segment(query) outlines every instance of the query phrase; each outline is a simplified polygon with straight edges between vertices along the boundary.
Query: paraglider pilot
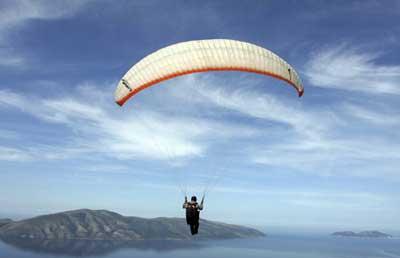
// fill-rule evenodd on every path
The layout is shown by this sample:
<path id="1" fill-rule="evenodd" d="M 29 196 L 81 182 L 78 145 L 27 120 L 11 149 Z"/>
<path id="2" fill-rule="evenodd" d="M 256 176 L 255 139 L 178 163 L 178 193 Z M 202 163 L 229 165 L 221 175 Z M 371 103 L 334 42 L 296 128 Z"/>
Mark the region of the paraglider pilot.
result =
<path id="1" fill-rule="evenodd" d="M 190 202 L 188 202 L 186 195 L 185 197 L 185 201 L 183 205 L 183 209 L 186 209 L 186 220 L 188 225 L 190 225 L 191 234 L 194 235 L 198 233 L 199 223 L 199 219 L 200 211 L 203 210 L 204 196 L 203 197 L 200 204 L 197 203 L 197 199 L 196 196 L 192 196 Z"/>

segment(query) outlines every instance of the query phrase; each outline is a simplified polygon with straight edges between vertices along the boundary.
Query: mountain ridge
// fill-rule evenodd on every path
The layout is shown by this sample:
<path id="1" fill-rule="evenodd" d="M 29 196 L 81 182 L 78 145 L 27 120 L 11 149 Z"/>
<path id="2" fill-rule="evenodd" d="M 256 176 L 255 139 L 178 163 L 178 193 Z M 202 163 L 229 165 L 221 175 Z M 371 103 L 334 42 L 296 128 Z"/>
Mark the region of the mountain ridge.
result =
<path id="1" fill-rule="evenodd" d="M 375 230 L 365 230 L 367 231 L 362 231 L 357 233 L 352 231 L 345 231 L 335 232 L 331 234 L 332 236 L 351 237 L 371 238 L 391 238 L 392 236 L 388 234 Z"/>
<path id="2" fill-rule="evenodd" d="M 13 220 L 7 218 L 5 219 L 0 219 L 0 227 L 4 226 L 5 225 L 13 222 Z"/>
<path id="3" fill-rule="evenodd" d="M 79 210 L 66 211 L 47 215 L 43 215 L 28 219 L 9 223 L 0 228 L 0 238 L 53 239 L 64 240 L 71 239 L 114 240 L 183 240 L 192 238 L 184 218 L 173 218 L 159 217 L 150 219 L 131 216 L 124 216 L 115 212 L 103 210 L 77 209 Z M 257 230 L 251 228 L 206 220 L 201 220 L 199 234 L 196 238 L 209 239 L 222 239 L 237 238 L 258 237 L 265 236 L 265 234 Z"/>

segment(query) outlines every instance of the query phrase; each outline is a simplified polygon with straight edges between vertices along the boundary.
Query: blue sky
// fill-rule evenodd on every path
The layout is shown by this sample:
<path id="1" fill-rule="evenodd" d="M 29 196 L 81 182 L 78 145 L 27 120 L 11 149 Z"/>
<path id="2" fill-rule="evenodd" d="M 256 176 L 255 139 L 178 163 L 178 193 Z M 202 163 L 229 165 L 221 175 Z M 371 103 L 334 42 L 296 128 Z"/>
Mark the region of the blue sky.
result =
<path id="1" fill-rule="evenodd" d="M 218 182 L 208 196 L 203 216 L 210 219 L 253 225 L 298 228 L 366 229 L 399 230 L 400 177 L 400 101 L 400 23 L 400 2 L 393 1 L 249 1 L 95 1 L 1 1 L 0 9 L 0 216 L 19 218 L 40 214 L 79 208 L 108 209 L 124 214 L 148 217 L 169 216 L 182 216 L 180 188 L 187 188 L 189 194 L 199 194 L 209 182 Z M 234 72 L 215 72 L 185 76 L 168 81 L 142 92 L 122 108 L 113 103 L 113 95 L 117 82 L 132 65 L 148 54 L 163 47 L 183 40 L 225 38 L 251 42 L 272 50 L 293 65 L 301 75 L 306 93 L 299 99 L 293 89 L 282 82 L 259 75 Z"/>

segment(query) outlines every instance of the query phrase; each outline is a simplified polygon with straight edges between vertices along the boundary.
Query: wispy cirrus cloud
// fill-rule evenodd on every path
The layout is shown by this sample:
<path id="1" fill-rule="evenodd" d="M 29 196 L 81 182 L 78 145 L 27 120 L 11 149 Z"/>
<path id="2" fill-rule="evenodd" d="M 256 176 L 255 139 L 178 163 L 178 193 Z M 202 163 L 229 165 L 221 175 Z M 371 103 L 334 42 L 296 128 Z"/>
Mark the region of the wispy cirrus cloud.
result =
<path id="1" fill-rule="evenodd" d="M 398 115 L 397 111 L 391 111 L 389 108 L 381 107 L 377 109 L 374 109 L 370 107 L 366 107 L 349 103 L 345 103 L 343 106 L 343 111 L 353 117 L 360 119 L 368 123 L 377 125 L 386 126 L 390 126 L 399 125 L 400 121 L 396 119 L 397 114 Z"/>
<path id="2" fill-rule="evenodd" d="M 80 146 L 76 144 L 72 144 L 66 145 L 61 146 L 36 143 L 38 144 L 22 144 L 20 143 L 9 146 L 9 144 L 5 144 L 0 142 L 0 160 L 7 161 L 18 162 L 22 162 L 44 160 L 58 160 L 74 158 L 81 156 L 88 153 L 88 149 L 84 146 Z"/>
<path id="3" fill-rule="evenodd" d="M 44 1 L 40 0 L 36 1 L 15 0 L 11 1 L 6 0 L 1 2 L 0 9 L 0 66 L 15 67 L 23 67 L 26 61 L 24 57 L 13 48 L 13 42 L 9 40 L 10 32 L 13 32 L 31 20 L 35 19 L 42 20 L 49 20 L 63 18 L 71 16 L 75 14 L 89 2 L 88 0 L 78 1 Z"/>
<path id="4" fill-rule="evenodd" d="M 32 158 L 32 156 L 27 152 L 26 151 L 14 148 L 0 146 L 0 160 L 7 161 L 24 161 L 31 160 Z"/>
<path id="5" fill-rule="evenodd" d="M 400 94 L 400 65 L 388 65 L 382 64 L 378 61 L 382 53 L 376 52 L 366 52 L 365 50 L 354 48 L 348 45 L 342 44 L 343 45 L 322 49 L 315 52 L 311 59 L 305 66 L 305 73 L 312 84 L 318 87 L 355 91 L 370 93 Z"/>
<path id="6" fill-rule="evenodd" d="M 19 137 L 18 133 L 15 132 L 10 130 L 6 130 L 0 129 L 0 139 L 17 139 Z"/>
<path id="7" fill-rule="evenodd" d="M 2 2 L 0 9 L 0 32 L 5 33 L 9 30 L 11 30 L 20 25 L 24 22 L 30 19 L 37 19 L 46 20 L 55 19 L 72 16 L 76 13 L 91 0 L 78 1 L 74 0 L 66 2 L 66 1 L 55 0 L 50 2 L 41 0 L 35 1 L 16 0 L 10 1 L 7 0 Z"/>
<path id="8" fill-rule="evenodd" d="M 392 114 L 387 114 L 384 108 L 378 108 L 373 111 L 366 107 L 357 104 L 341 103 L 334 108 L 321 106 L 317 109 L 309 109 L 305 106 L 295 104 L 295 100 L 288 99 L 260 92 L 251 88 L 238 86 L 237 90 L 224 88 L 224 82 L 213 76 L 193 82 L 193 90 L 197 91 L 197 101 L 206 103 L 212 106 L 235 112 L 243 116 L 273 122 L 269 127 L 264 128 L 265 134 L 259 136 L 258 144 L 243 145 L 243 156 L 248 157 L 250 161 L 259 164 L 294 170 L 314 174 L 330 176 L 345 174 L 355 176 L 394 176 L 398 174 L 396 162 L 400 157 L 398 150 L 400 146 L 393 138 L 385 137 L 387 130 L 393 130 L 393 119 L 387 120 Z M 283 124 L 285 129 L 278 127 L 279 132 L 274 134 L 275 140 L 268 140 L 264 138 L 276 124 Z M 369 118 L 377 127 L 363 127 L 361 123 Z M 352 131 L 363 130 L 364 134 L 352 133 Z M 252 81 L 250 85 L 258 85 L 258 81 Z M 381 165 L 384 160 L 386 164 L 384 169 Z M 195 76 L 192 80 L 196 80 Z"/>
<path id="9" fill-rule="evenodd" d="M 18 110 L 50 124 L 58 124 L 69 130 L 72 135 L 67 134 L 62 137 L 69 140 L 63 145 L 51 144 L 47 147 L 39 144 L 25 148 L 26 155 L 32 158 L 38 158 L 59 159 L 79 156 L 83 153 L 101 154 L 120 159 L 135 159 L 139 158 L 161 160 L 171 160 L 177 158 L 184 158 L 203 155 L 205 151 L 215 138 L 246 137 L 253 135 L 257 131 L 245 126 L 233 127 L 222 121 L 218 121 L 201 118 L 195 118 L 183 116 L 176 116 L 172 113 L 148 110 L 145 105 L 138 109 L 122 109 L 116 106 L 110 99 L 104 100 L 105 95 L 93 90 L 91 86 L 86 84 L 78 88 L 74 95 L 51 98 L 39 98 L 35 96 L 26 96 L 7 90 L 0 90 L 0 108 Z M 97 105 L 91 104 L 93 100 Z M 53 151 L 54 147 L 59 151 Z M 23 153 L 22 149 L 17 153 Z"/>
<path id="10" fill-rule="evenodd" d="M 392 194 L 361 190 L 347 189 L 338 190 L 337 188 L 331 190 L 318 188 L 310 189 L 301 189 L 294 187 L 296 189 L 269 189 L 253 187 L 251 190 L 238 186 L 234 187 L 218 187 L 213 191 L 230 195 L 240 195 L 249 199 L 262 201 L 266 200 L 271 200 L 263 205 L 271 217 L 275 217 L 275 224 L 287 225 L 292 220 L 299 221 L 297 220 L 306 221 L 308 226 L 321 222 L 317 222 L 322 218 L 327 219 L 337 228 L 354 227 L 356 217 L 361 228 L 370 226 L 370 218 L 376 219 L 375 226 L 391 228 L 391 224 L 386 221 L 391 221 L 399 212 L 399 208 L 392 205 L 400 200 L 397 196 Z M 288 210 L 296 210 L 296 214 L 281 216 L 280 214 Z M 265 221 L 265 217 L 252 216 L 253 221 Z M 251 203 L 244 202 L 242 205 L 245 210 L 251 209 Z M 385 207 L 385 214 L 382 214 L 383 207 Z M 339 215 L 335 212 L 340 209 Z M 364 215 L 368 212 L 368 216 Z"/>
<path id="11" fill-rule="evenodd" d="M 394 114 L 387 114 L 384 109 L 372 109 L 353 103 L 342 103 L 334 108 L 321 106 L 316 110 L 296 102 L 297 98 L 293 98 L 274 95 L 255 89 L 263 81 L 244 79 L 245 85 L 255 85 L 255 87 L 246 87 L 236 80 L 237 86 L 232 88 L 232 82 L 217 76 L 186 76 L 168 83 L 163 87 L 143 92 L 123 108 L 117 107 L 108 95 L 112 90 L 108 85 L 103 93 L 87 83 L 79 86 L 75 91 L 67 96 L 41 99 L 4 90 L 0 92 L 0 107 L 18 109 L 35 117 L 46 123 L 59 125 L 70 132 L 63 137 L 70 140 L 57 147 L 63 150 L 55 156 L 54 146 L 32 146 L 28 153 L 41 153 L 41 157 L 52 159 L 82 156 L 82 153 L 98 154 L 120 159 L 150 159 L 167 160 L 200 157 L 221 146 L 236 146 L 231 151 L 232 158 L 248 164 L 256 164 L 324 176 L 339 175 L 367 176 L 398 175 L 396 167 L 400 145 L 392 139 L 385 136 L 386 130 L 391 130 L 399 125 L 385 120 Z M 372 125 L 366 130 L 361 124 L 366 121 L 372 121 Z M 358 130 L 364 130 L 362 134 L 354 133 Z M 220 145 L 223 140 L 229 145 Z"/>

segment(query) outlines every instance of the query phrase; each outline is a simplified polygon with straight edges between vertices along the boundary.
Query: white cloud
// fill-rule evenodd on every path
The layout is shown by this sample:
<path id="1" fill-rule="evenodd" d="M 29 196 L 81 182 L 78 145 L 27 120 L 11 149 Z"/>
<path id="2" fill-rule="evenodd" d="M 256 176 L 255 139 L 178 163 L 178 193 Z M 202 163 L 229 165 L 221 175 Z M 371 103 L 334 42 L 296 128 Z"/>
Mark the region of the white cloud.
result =
<path id="1" fill-rule="evenodd" d="M 24 58 L 15 53 L 11 50 L 8 48 L 1 48 L 0 46 L 0 66 L 14 67 L 18 67 L 23 65 L 24 63 Z M 0 35 L 1 37 L 1 33 Z M 0 43 L 1 45 L 1 41 Z"/>
<path id="2" fill-rule="evenodd" d="M 205 151 L 214 140 L 220 138 L 224 139 L 232 137 L 244 138 L 251 135 L 256 131 L 244 126 L 233 127 L 223 122 L 201 118 L 195 118 L 183 116 L 177 116 L 172 113 L 148 110 L 144 104 L 141 110 L 127 108 L 120 109 L 109 99 L 104 101 L 104 96 L 99 96 L 99 92 L 93 95 L 88 84 L 78 88 L 78 92 L 73 96 L 44 99 L 39 99 L 33 96 L 25 96 L 4 90 L 0 91 L 0 107 L 9 109 L 15 108 L 32 115 L 48 123 L 60 124 L 72 130 L 73 138 L 64 145 L 58 147 L 58 151 L 52 150 L 56 146 L 45 147 L 47 146 L 32 147 L 38 155 L 32 155 L 39 158 L 57 159 L 83 155 L 81 153 L 98 153 L 121 159 L 155 159 L 171 161 L 181 158 L 187 158 L 203 155 Z M 92 105 L 92 101 L 96 101 L 96 105 Z M 68 139 L 68 135 L 63 136 Z"/>
<path id="3" fill-rule="evenodd" d="M 293 221 L 301 221 L 309 226 L 315 223 L 323 225 L 325 221 L 329 220 L 331 226 L 336 225 L 340 228 L 348 226 L 353 227 L 356 225 L 360 227 L 370 226 L 372 221 L 376 221 L 375 226 L 392 226 L 394 219 L 399 212 L 399 208 L 392 205 L 399 202 L 399 197 L 393 194 L 371 191 L 352 189 L 337 188 L 333 189 L 324 189 L 314 185 L 312 189 L 300 189 L 295 187 L 294 189 L 269 189 L 253 187 L 249 188 L 232 187 L 217 187 L 214 191 L 223 195 L 239 195 L 243 200 L 250 199 L 254 202 L 268 200 L 263 206 L 264 211 L 269 214 L 271 224 L 293 225 Z M 265 217 L 252 216 L 252 220 L 266 223 Z M 241 201 L 241 205 L 245 210 L 255 204 Z M 295 211 L 295 215 L 287 211 Z M 385 214 L 382 214 L 382 210 L 385 210 Z"/>
<path id="4" fill-rule="evenodd" d="M 365 121 L 366 122 L 373 124 L 385 126 L 395 125 L 399 125 L 400 121 L 395 117 L 399 114 L 394 113 L 396 112 L 391 112 L 383 107 L 381 107 L 378 109 L 373 109 L 349 103 L 348 103 L 343 106 L 344 112 L 354 117 Z"/>
<path id="5" fill-rule="evenodd" d="M 0 8 L 0 66 L 15 66 L 20 67 L 24 65 L 25 61 L 24 57 L 17 53 L 15 51 L 12 47 L 12 43 L 9 39 L 9 33 L 17 29 L 28 21 L 32 19 L 48 20 L 69 17 L 74 15 L 90 1 L 84 0 L 61 1 L 57 0 L 53 1 L 38 0 L 34 1 L 22 0 L 15 0 L 9 1 L 2 1 Z"/>
<path id="6" fill-rule="evenodd" d="M 126 173 L 129 171 L 129 167 L 127 166 L 122 165 L 106 164 L 95 164 L 91 165 L 82 167 L 81 168 L 80 170 L 84 171 L 93 172 L 98 172 L 117 173 Z"/>
<path id="7" fill-rule="evenodd" d="M 17 107 L 22 108 L 28 103 L 24 102 L 26 101 L 26 99 L 19 95 L 13 92 L 6 90 L 0 90 L 0 106 L 9 107 Z"/>
<path id="8" fill-rule="evenodd" d="M 0 8 L 0 31 L 4 32 L 4 31 L 12 29 L 16 26 L 18 26 L 22 23 L 30 19 L 39 19 L 44 20 L 55 19 L 72 16 L 80 10 L 80 9 L 90 1 L 80 0 L 64 1 L 56 0 L 52 1 L 40 0 L 33 1 L 21 0 L 6 1 L 2 4 L 2 8 Z"/>
<path id="9" fill-rule="evenodd" d="M 155 159 L 168 161 L 172 164 L 180 164 L 193 157 L 205 157 L 215 149 L 222 148 L 240 163 L 252 163 L 270 166 L 291 172 L 295 171 L 319 175 L 343 175 L 377 177 L 398 175 L 398 165 L 400 144 L 393 138 L 386 137 L 386 130 L 394 130 L 399 124 L 385 121 L 392 115 L 382 107 L 371 110 L 370 106 L 360 106 L 353 103 L 346 103 L 335 106 L 312 108 L 294 96 L 286 97 L 266 94 L 263 90 L 262 80 L 248 81 L 251 76 L 240 80 L 234 79 L 238 90 L 224 77 L 203 75 L 183 77 L 154 90 L 145 91 L 122 108 L 116 106 L 109 95 L 112 87 L 101 87 L 103 91 L 96 90 L 89 83 L 79 86 L 77 90 L 68 96 L 41 99 L 21 95 L 8 91 L 0 91 L 0 108 L 17 108 L 48 123 L 60 125 L 72 133 L 63 136 L 69 142 L 57 147 L 62 151 L 57 155 L 53 149 L 45 146 L 35 147 L 41 154 L 34 157 L 61 158 L 84 156 L 92 156 L 83 154 L 99 154 L 120 159 Z M 371 122 L 367 126 L 363 121 Z M 255 85 L 250 88 L 245 85 Z"/>
<path id="10" fill-rule="evenodd" d="M 354 91 L 373 93 L 400 94 L 400 65 L 386 65 L 378 63 L 379 53 L 364 52 L 358 49 L 351 48 L 347 45 L 342 45 L 337 47 L 323 49 L 315 53 L 305 67 L 305 72 L 310 81 L 314 86 L 327 88 L 331 88 Z"/>
<path id="11" fill-rule="evenodd" d="M 312 111 L 308 111 L 302 104 L 295 95 L 285 98 L 281 98 L 268 94 L 263 91 L 266 87 L 265 82 L 256 77 L 248 76 L 241 76 L 240 79 L 226 80 L 221 77 L 211 75 L 205 76 L 200 77 L 196 76 L 186 77 L 181 83 L 187 87 L 171 87 L 172 90 L 171 95 L 183 99 L 189 99 L 191 102 L 201 106 L 203 112 L 206 112 L 208 108 L 215 112 L 216 108 L 222 109 L 221 113 L 229 110 L 237 113 L 243 116 L 275 122 L 275 123 L 288 126 L 289 130 L 293 130 L 298 134 L 304 137 L 318 137 L 323 134 L 332 127 L 332 125 L 338 123 L 337 118 L 334 113 L 328 110 Z M 262 128 L 263 131 L 268 130 L 268 128 Z M 288 134 L 288 138 L 295 134 Z M 188 89 L 183 92 L 182 89 Z M 319 119 L 319 123 L 315 122 Z"/>
<path id="12" fill-rule="evenodd" d="M 395 114 L 385 114 L 381 108 L 373 111 L 363 107 L 347 103 L 336 106 L 334 110 L 330 106 L 325 108 L 321 106 L 317 109 L 310 109 L 306 106 L 296 103 L 296 99 L 285 98 L 274 96 L 243 86 L 238 81 L 238 90 L 227 89 L 223 86 L 227 83 L 210 76 L 198 80 L 193 76 L 191 85 L 197 85 L 192 89 L 198 93 L 196 102 L 203 102 L 207 105 L 233 111 L 245 116 L 273 122 L 271 126 L 264 128 L 264 136 L 274 132 L 275 141 L 270 141 L 260 138 L 257 144 L 245 145 L 242 151 L 243 157 L 247 157 L 255 163 L 278 167 L 283 170 L 287 168 L 308 173 L 329 176 L 334 174 L 358 176 L 394 176 L 399 174 L 395 160 L 400 158 L 399 152 L 400 144 L 386 137 L 385 130 L 394 130 L 389 127 L 399 123 L 391 123 L 397 119 L 386 120 Z M 360 127 L 359 122 L 370 118 L 375 123 L 380 123 L 379 133 L 369 134 L 370 126 Z M 279 128 L 280 132 L 275 132 L 270 128 L 277 124 L 284 124 L 286 129 Z M 251 82 L 245 81 L 246 85 L 257 85 L 261 82 L 255 80 Z M 353 130 L 360 130 L 364 133 L 356 134 L 349 132 Z M 373 164 L 381 164 L 386 161 L 385 169 Z M 187 97 L 187 92 L 181 94 Z"/>
<path id="13" fill-rule="evenodd" d="M 263 198 L 284 200 L 285 202 L 289 202 L 293 204 L 306 205 L 330 206 L 334 204 L 338 206 L 342 205 L 348 207 L 353 206 L 357 203 L 370 203 L 375 206 L 395 199 L 398 197 L 389 196 L 379 193 L 360 191 L 352 191 L 338 192 L 337 190 L 331 191 L 320 189 L 314 191 L 299 189 L 288 190 L 276 189 L 252 188 L 250 192 L 248 188 L 243 188 L 237 187 L 233 188 L 229 187 L 216 187 L 214 191 L 225 193 L 231 193 L 262 196 Z"/>
<path id="14" fill-rule="evenodd" d="M 155 114 L 146 113 L 132 114 L 137 116 L 133 118 L 114 117 L 103 108 L 105 107 L 94 106 L 79 100 L 70 98 L 65 98 L 50 100 L 40 100 L 32 98 L 29 101 L 22 96 L 13 93 L 3 92 L 0 96 L 0 100 L 3 105 L 12 106 L 24 110 L 37 117 L 47 122 L 63 124 L 74 131 L 76 138 L 75 143 L 83 152 L 104 153 L 121 158 L 133 158 L 137 157 L 158 158 L 166 159 L 180 156 L 193 155 L 200 155 L 204 147 L 189 140 L 197 134 L 201 134 L 203 129 L 198 129 L 188 128 L 184 121 L 174 121 L 170 122 L 165 118 Z M 35 107 L 30 110 L 27 105 Z"/>
<path id="15" fill-rule="evenodd" d="M 15 139 L 19 138 L 19 135 L 15 132 L 13 131 L 0 129 L 0 139 Z"/>
<path id="16" fill-rule="evenodd" d="M 399 176 L 398 163 L 396 160 L 400 160 L 400 155 L 398 151 L 400 149 L 400 145 L 386 140 L 378 140 L 374 141 L 363 136 L 363 139 L 336 139 L 326 139 L 318 145 L 308 149 L 301 150 L 301 143 L 294 143 L 284 146 L 273 146 L 267 149 L 255 151 L 253 157 L 255 162 L 262 164 L 278 167 L 282 169 L 286 168 L 307 173 L 327 176 L 338 175 L 342 176 L 377 177 L 388 177 L 395 178 Z"/>
<path id="17" fill-rule="evenodd" d="M 23 161 L 32 160 L 32 156 L 27 152 L 26 151 L 13 148 L 5 147 L 0 146 L 0 160 L 7 161 Z"/>
<path id="18" fill-rule="evenodd" d="M 23 147 L 18 147 L 0 146 L 0 160 L 9 161 L 23 162 L 27 161 L 44 160 L 57 160 L 70 158 L 74 157 L 78 157 L 88 152 L 89 151 L 83 147 L 85 146 L 80 147 L 71 145 L 63 146 L 55 146 L 39 144 L 32 145 L 28 145 Z"/>

